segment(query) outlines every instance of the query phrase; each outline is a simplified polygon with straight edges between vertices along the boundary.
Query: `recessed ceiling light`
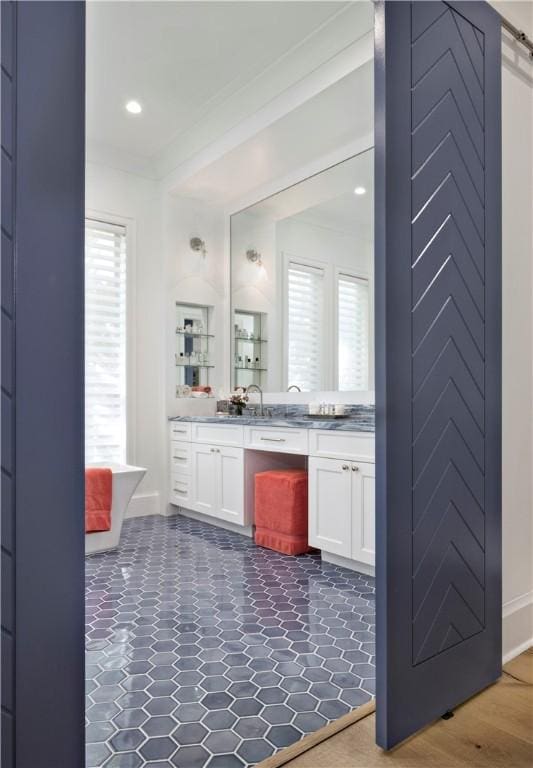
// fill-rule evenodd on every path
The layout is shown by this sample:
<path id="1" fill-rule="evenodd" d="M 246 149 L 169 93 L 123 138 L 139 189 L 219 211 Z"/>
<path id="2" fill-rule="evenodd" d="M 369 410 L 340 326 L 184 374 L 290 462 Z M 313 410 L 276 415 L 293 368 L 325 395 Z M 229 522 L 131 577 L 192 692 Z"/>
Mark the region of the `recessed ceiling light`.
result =
<path id="1" fill-rule="evenodd" d="M 140 103 L 135 100 L 131 100 L 126 103 L 125 107 L 128 112 L 132 114 L 138 114 L 142 112 L 142 107 Z"/>
<path id="2" fill-rule="evenodd" d="M 357 195 L 362 195 L 366 194 L 366 190 L 364 187 L 360 186 L 359 186 L 354 189 L 354 194 Z"/>

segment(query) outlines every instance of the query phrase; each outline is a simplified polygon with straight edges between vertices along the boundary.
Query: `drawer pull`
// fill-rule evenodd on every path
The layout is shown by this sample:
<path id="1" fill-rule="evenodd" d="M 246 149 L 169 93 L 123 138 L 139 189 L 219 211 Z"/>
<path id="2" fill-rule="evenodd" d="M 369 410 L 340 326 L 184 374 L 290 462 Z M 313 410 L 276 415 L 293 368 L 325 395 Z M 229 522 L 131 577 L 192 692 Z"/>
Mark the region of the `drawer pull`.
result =
<path id="1" fill-rule="evenodd" d="M 345 471 L 349 470 L 349 465 L 345 465 L 347 464 L 343 465 L 342 466 L 342 470 Z"/>
<path id="2" fill-rule="evenodd" d="M 220 453 L 220 449 L 216 448 L 210 448 L 210 451 L 214 453 Z"/>
<path id="3" fill-rule="evenodd" d="M 174 460 L 183 461 L 187 461 L 187 457 L 178 456 L 174 455 L 173 458 Z"/>
<path id="4" fill-rule="evenodd" d="M 174 492 L 183 495 L 187 495 L 187 491 L 186 490 L 182 490 L 177 488 L 173 488 Z"/>
<path id="5" fill-rule="evenodd" d="M 351 467 L 353 472 L 359 471 L 359 467 L 356 465 L 352 465 L 352 467 Z"/>
<path id="6" fill-rule="evenodd" d="M 173 433 L 177 433 L 184 434 L 188 431 L 184 429 L 175 429 L 174 427 L 173 432 Z"/>
<path id="7" fill-rule="evenodd" d="M 272 438 L 261 436 L 260 439 L 261 441 L 274 442 L 286 442 L 286 439 L 284 438 Z"/>

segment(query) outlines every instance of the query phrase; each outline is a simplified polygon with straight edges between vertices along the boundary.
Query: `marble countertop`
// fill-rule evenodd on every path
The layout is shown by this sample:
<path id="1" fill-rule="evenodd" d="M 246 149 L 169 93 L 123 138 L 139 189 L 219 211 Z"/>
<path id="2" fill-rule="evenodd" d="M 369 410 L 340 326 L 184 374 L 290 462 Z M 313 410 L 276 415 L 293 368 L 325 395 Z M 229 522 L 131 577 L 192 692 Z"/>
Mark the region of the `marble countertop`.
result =
<path id="1" fill-rule="evenodd" d="M 169 418 L 169 421 L 184 422 L 213 423 L 232 424 L 289 428 L 298 428 L 366 432 L 375 432 L 374 415 L 365 414 L 363 415 L 356 415 L 338 419 L 316 419 L 304 417 L 289 417 L 285 418 L 278 416 L 269 417 L 243 416 L 185 416 Z"/>

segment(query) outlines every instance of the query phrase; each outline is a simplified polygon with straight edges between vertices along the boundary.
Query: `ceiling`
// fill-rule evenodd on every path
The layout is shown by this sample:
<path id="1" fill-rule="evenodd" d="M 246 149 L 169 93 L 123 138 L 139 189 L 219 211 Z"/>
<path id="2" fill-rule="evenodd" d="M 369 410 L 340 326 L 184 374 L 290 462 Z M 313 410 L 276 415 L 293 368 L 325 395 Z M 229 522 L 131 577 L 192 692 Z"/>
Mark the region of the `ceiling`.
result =
<path id="1" fill-rule="evenodd" d="M 313 161 L 350 144 L 355 140 L 372 136 L 374 112 L 373 107 L 373 62 L 370 61 L 307 101 L 232 150 L 187 178 L 176 190 L 179 194 L 205 200 L 215 204 L 221 204 L 236 200 L 251 190 L 261 188 L 271 180 L 305 167 Z M 276 205 L 277 195 L 265 202 L 265 207 Z M 288 196 L 282 206 L 288 202 Z"/>
<path id="2" fill-rule="evenodd" d="M 257 78 L 348 6 L 347 2 L 302 2 L 87 2 L 87 146 L 110 148 L 139 158 L 153 158 L 179 136 L 201 124 L 216 107 L 242 91 L 242 99 Z M 129 99 L 137 99 L 143 106 L 143 113 L 137 116 L 128 114 L 123 106 Z"/>
<path id="3" fill-rule="evenodd" d="M 348 234 L 364 237 L 369 240 L 373 240 L 374 224 L 374 152 L 372 148 L 341 164 L 346 167 L 343 183 L 338 189 L 339 194 L 320 201 L 315 205 L 311 205 L 295 217 L 300 220 Z M 362 187 L 366 192 L 362 195 L 356 195 L 354 191 L 356 187 Z"/>

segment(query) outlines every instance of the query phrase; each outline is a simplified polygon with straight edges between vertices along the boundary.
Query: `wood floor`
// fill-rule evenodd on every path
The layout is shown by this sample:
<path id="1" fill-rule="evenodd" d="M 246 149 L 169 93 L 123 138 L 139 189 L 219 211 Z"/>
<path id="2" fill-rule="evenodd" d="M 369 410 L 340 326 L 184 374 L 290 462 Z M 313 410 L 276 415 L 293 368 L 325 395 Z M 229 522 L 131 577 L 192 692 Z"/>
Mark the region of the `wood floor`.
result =
<path id="1" fill-rule="evenodd" d="M 296 757 L 290 754 L 290 747 L 281 754 L 289 759 L 282 763 L 292 768 L 394 768 L 533 768 L 533 648 L 506 665 L 502 679 L 496 684 L 456 709 L 453 718 L 437 722 L 389 753 L 381 752 L 374 743 L 375 716 L 367 710 L 359 721 L 343 729 Z M 261 765 L 267 768 L 275 764 L 271 758 Z M 318 735 L 314 733 L 309 742 Z"/>

